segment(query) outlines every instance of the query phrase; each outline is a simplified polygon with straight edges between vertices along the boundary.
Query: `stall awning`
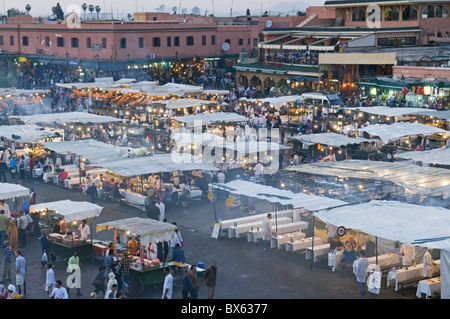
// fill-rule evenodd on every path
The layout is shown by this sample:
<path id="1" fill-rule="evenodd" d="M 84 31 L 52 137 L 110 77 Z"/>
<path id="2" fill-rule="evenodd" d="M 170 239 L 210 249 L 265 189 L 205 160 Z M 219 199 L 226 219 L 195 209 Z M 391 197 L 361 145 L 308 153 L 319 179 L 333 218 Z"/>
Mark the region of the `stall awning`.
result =
<path id="1" fill-rule="evenodd" d="M 94 162 L 92 165 L 100 166 L 114 173 L 124 177 L 145 175 L 147 174 L 168 172 L 181 171 L 201 170 L 210 171 L 217 171 L 219 169 L 212 165 L 205 162 L 202 158 L 185 153 L 186 154 L 171 153 L 169 154 L 157 154 L 150 156 L 133 157 L 115 161 L 102 162 L 97 165 Z"/>
<path id="2" fill-rule="evenodd" d="M 450 148 L 444 146 L 444 147 L 436 149 L 425 151 L 414 151 L 401 153 L 395 155 L 396 158 L 401 159 L 417 161 L 430 164 L 446 165 L 450 165 Z"/>
<path id="3" fill-rule="evenodd" d="M 242 155 L 247 154 L 264 153 L 268 151 L 277 152 L 283 150 L 292 149 L 284 145 L 273 142 L 257 141 L 244 141 L 240 142 L 231 142 L 219 143 L 210 144 L 218 148 L 222 147 L 226 149 L 238 152 Z"/>
<path id="4" fill-rule="evenodd" d="M 298 82 L 308 81 L 312 82 L 316 82 L 318 81 L 318 77 L 313 77 L 297 75 L 290 75 L 289 78 Z"/>
<path id="5" fill-rule="evenodd" d="M 325 211 L 313 213 L 317 218 L 327 223 L 337 226 L 343 226 L 350 229 L 357 229 L 374 236 L 400 242 L 409 245 L 434 248 L 439 249 L 446 249 L 450 248 L 450 210 L 440 207 L 427 206 L 424 212 L 424 206 L 394 201 L 370 201 L 372 202 L 335 208 Z"/>
<path id="6" fill-rule="evenodd" d="M 384 143 L 388 143 L 395 140 L 408 136 L 423 135 L 432 135 L 438 133 L 446 133 L 447 131 L 434 126 L 423 124 L 417 123 L 401 122 L 391 124 L 371 125 L 361 128 L 356 129 L 354 131 L 365 132 L 373 136 L 378 136 Z"/>
<path id="7" fill-rule="evenodd" d="M 57 201 L 37 204 L 35 205 L 31 205 L 29 208 L 30 213 L 36 213 L 41 212 L 52 211 L 60 215 L 64 218 L 66 222 L 78 221 L 99 216 L 103 208 L 101 206 L 88 202 L 82 201 L 82 202 L 67 200 Z"/>
<path id="8" fill-rule="evenodd" d="M 26 124 L 36 124 L 40 125 L 45 124 L 49 125 L 56 124 L 72 123 L 91 124 L 97 124 L 115 122 L 123 122 L 126 120 L 113 117 L 97 115 L 92 113 L 82 112 L 69 112 L 65 113 L 38 114 L 26 116 L 13 116 L 9 118 L 17 118 L 21 121 Z"/>
<path id="9" fill-rule="evenodd" d="M 5 200 L 17 197 L 20 197 L 29 196 L 30 192 L 31 191 L 27 188 L 17 184 L 4 183 L 0 183 L 0 200 Z"/>
<path id="10" fill-rule="evenodd" d="M 175 132 L 177 133 L 172 134 L 172 138 L 178 146 L 179 145 L 198 144 L 203 145 L 207 145 L 211 143 L 223 142 L 224 138 L 221 136 L 215 134 L 209 133 L 181 133 Z"/>
<path id="11" fill-rule="evenodd" d="M 56 137 L 60 134 L 54 131 L 45 129 L 40 127 L 36 125 L 0 125 L 0 136 L 12 141 L 27 143 L 33 142 L 48 138 Z"/>
<path id="12" fill-rule="evenodd" d="M 149 104 L 160 104 L 164 105 L 166 109 L 179 109 L 196 107 L 206 105 L 213 105 L 217 104 L 217 102 L 208 100 L 194 99 L 185 98 L 181 99 L 177 99 L 163 100 L 155 101 Z"/>
<path id="13" fill-rule="evenodd" d="M 319 65 L 338 65 L 342 64 L 347 65 L 366 65 L 370 64 L 377 65 L 395 65 L 396 55 L 398 55 L 394 52 L 378 53 L 358 53 L 324 53 L 319 55 Z"/>
<path id="14" fill-rule="evenodd" d="M 116 160 L 128 157 L 130 152 L 127 148 L 115 146 L 92 139 L 87 139 L 85 140 L 67 141 L 55 142 L 41 143 L 45 148 L 53 151 L 59 154 L 65 154 L 72 153 L 87 159 L 91 163 L 103 163 L 101 162 Z"/>
<path id="15" fill-rule="evenodd" d="M 340 178 L 349 178 L 369 180 L 377 180 L 392 183 L 404 188 L 413 193 L 429 196 L 433 196 L 442 195 L 446 196 L 450 195 L 450 170 L 441 168 L 420 166 L 407 163 L 395 162 L 383 162 L 363 160 L 346 160 L 334 162 L 322 162 L 311 164 L 295 166 L 289 166 L 284 169 L 288 171 L 294 171 L 307 174 L 326 176 L 334 176 Z"/>
<path id="16" fill-rule="evenodd" d="M 364 112 L 365 113 L 384 116 L 389 117 L 398 117 L 408 115 L 420 114 L 424 112 L 424 110 L 419 108 L 396 107 L 378 106 L 374 106 L 370 107 L 346 107 L 345 109 L 347 110 Z M 427 110 L 427 112 L 433 113 L 438 112 L 435 110 Z"/>
<path id="17" fill-rule="evenodd" d="M 298 95 L 290 95 L 288 96 L 284 96 L 274 97 L 259 99 L 246 99 L 246 101 L 248 101 L 258 103 L 258 102 L 263 103 L 269 103 L 271 107 L 272 107 L 278 110 L 279 109 L 284 105 L 288 103 L 296 102 L 296 101 L 300 102 L 302 99 L 302 97 Z M 299 77 L 305 78 L 309 78 L 310 77 L 298 76 Z M 295 77 L 294 75 L 291 75 L 290 78 Z M 314 79 L 317 80 L 317 78 Z"/>
<path id="18" fill-rule="evenodd" d="M 352 144 L 359 144 L 365 142 L 374 142 L 378 141 L 374 139 L 358 138 L 353 138 L 346 136 L 348 135 L 333 133 L 320 133 L 316 134 L 306 134 L 294 137 L 295 140 L 306 143 L 315 144 L 320 144 L 337 147 L 344 146 Z"/>
<path id="19" fill-rule="evenodd" d="M 186 124 L 186 126 L 195 126 L 193 125 L 200 126 L 207 125 L 213 123 L 227 123 L 244 122 L 248 121 L 248 118 L 242 115 L 237 114 L 233 112 L 228 113 L 220 112 L 215 113 L 203 113 L 195 115 L 189 115 L 185 116 L 173 117 L 172 119 Z"/>
<path id="20" fill-rule="evenodd" d="M 240 180 L 235 180 L 224 184 L 220 183 L 211 184 L 214 188 L 228 191 L 233 194 L 237 194 L 256 198 L 274 203 L 278 203 L 282 205 L 291 205 L 295 208 L 303 208 L 312 211 L 347 205 L 348 203 L 340 200 L 313 195 L 309 195 L 302 193 L 293 193 L 292 191 L 279 189 L 273 187 Z"/>
<path id="21" fill-rule="evenodd" d="M 131 217 L 97 224 L 96 228 L 96 232 L 111 229 L 116 229 L 121 231 L 130 232 L 130 235 L 140 236 L 141 245 L 146 246 L 150 242 L 155 242 L 170 241 L 177 237 L 175 230 L 178 228 L 174 225 L 169 223 L 163 222 L 148 218 Z"/>

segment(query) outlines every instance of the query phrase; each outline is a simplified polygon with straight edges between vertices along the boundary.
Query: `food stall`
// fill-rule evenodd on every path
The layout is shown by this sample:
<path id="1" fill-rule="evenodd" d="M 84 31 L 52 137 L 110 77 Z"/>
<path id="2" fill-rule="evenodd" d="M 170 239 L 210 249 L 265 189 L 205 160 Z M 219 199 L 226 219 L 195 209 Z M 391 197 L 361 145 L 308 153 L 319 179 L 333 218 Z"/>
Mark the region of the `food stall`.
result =
<path id="1" fill-rule="evenodd" d="M 47 220 L 47 225 L 50 226 L 53 220 L 59 217 L 63 218 L 66 227 L 60 229 L 63 231 L 59 233 L 53 233 L 53 229 L 49 230 L 49 255 L 53 261 L 60 258 L 66 261 L 72 256 L 74 250 L 78 250 L 78 255 L 81 260 L 85 259 L 89 259 L 93 257 L 92 240 L 92 219 L 100 214 L 103 207 L 87 202 L 77 202 L 69 200 L 62 200 L 58 201 L 31 205 L 29 208 L 30 213 L 37 213 L 41 214 L 41 218 Z M 90 228 L 90 235 L 88 240 L 82 239 L 78 231 L 78 225 L 83 220 L 89 221 L 85 224 Z"/>
<path id="2" fill-rule="evenodd" d="M 97 224 L 96 229 L 97 233 L 104 230 L 114 229 L 114 245 L 117 241 L 117 231 L 126 232 L 127 238 L 132 237 L 128 242 L 128 252 L 132 257 L 132 261 L 130 269 L 130 284 L 129 289 L 133 295 L 140 295 L 145 287 L 164 282 L 164 267 L 170 265 L 170 263 L 161 262 L 157 259 L 153 260 L 146 259 L 144 255 L 144 247 L 151 242 L 156 243 L 166 241 L 170 241 L 177 236 L 175 231 L 177 228 L 175 225 L 147 218 L 133 217 Z"/>
<path id="3" fill-rule="evenodd" d="M 7 183 L 0 183 L 0 201 L 13 200 L 13 208 L 9 204 L 8 206 L 10 209 L 10 213 L 13 213 L 17 211 L 18 207 L 22 207 L 23 203 L 28 200 L 30 192 L 31 191 L 27 188 L 17 184 Z M 6 217 L 8 212 L 5 211 Z"/>

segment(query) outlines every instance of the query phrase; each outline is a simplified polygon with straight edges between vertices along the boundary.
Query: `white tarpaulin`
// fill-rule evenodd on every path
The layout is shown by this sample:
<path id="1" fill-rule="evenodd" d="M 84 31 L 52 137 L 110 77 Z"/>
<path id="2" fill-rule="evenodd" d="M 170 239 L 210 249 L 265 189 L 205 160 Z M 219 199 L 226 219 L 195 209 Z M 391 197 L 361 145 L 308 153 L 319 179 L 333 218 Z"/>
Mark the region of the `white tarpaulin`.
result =
<path id="1" fill-rule="evenodd" d="M 358 111 L 370 114 L 379 115 L 387 117 L 397 117 L 401 116 L 408 115 L 418 114 L 424 111 L 423 109 L 419 108 L 396 107 L 378 106 L 373 106 L 371 107 L 348 107 L 344 109 L 349 110 Z M 426 110 L 430 112 L 434 112 L 436 111 L 430 110 Z"/>
<path id="2" fill-rule="evenodd" d="M 170 241 L 177 237 L 175 230 L 178 228 L 174 225 L 169 223 L 163 222 L 148 218 L 131 217 L 114 221 L 111 221 L 97 224 L 96 229 L 97 232 L 109 229 L 115 229 L 126 232 L 129 231 L 131 235 L 140 236 L 141 244 L 145 247 L 150 242 L 154 242 L 156 243 L 164 241 Z"/>
<path id="3" fill-rule="evenodd" d="M 60 125 L 66 123 L 99 124 L 103 123 L 118 122 L 123 122 L 126 120 L 113 117 L 97 115 L 92 113 L 82 112 L 69 112 L 65 113 L 38 114 L 26 116 L 12 116 L 9 118 L 17 118 L 21 121 L 26 124 L 36 124 L 40 125 L 45 124 L 49 125 L 56 124 Z"/>
<path id="4" fill-rule="evenodd" d="M 298 95 L 294 95 L 290 96 L 285 96 L 275 97 L 260 99 L 245 99 L 248 101 L 257 103 L 261 102 L 262 103 L 269 103 L 272 108 L 279 109 L 285 104 L 294 102 L 298 100 L 301 101 L 302 97 Z"/>
<path id="5" fill-rule="evenodd" d="M 425 116 L 429 116 L 433 118 L 439 119 L 441 120 L 450 121 L 450 110 L 442 111 L 428 110 L 425 110 L 418 112 L 417 115 Z"/>
<path id="6" fill-rule="evenodd" d="M 295 140 L 306 143 L 315 144 L 320 144 L 337 147 L 341 146 L 345 146 L 351 144 L 359 144 L 365 142 L 377 142 L 377 139 L 356 138 L 352 138 L 347 136 L 348 135 L 333 133 L 320 133 L 316 134 L 306 134 L 294 137 Z"/>
<path id="7" fill-rule="evenodd" d="M 351 229 L 357 229 L 363 232 L 379 237 L 401 242 L 408 245 L 441 249 L 441 299 L 450 299 L 450 250 L 450 210 L 440 207 L 433 207 L 416 205 L 394 201 L 370 201 L 372 202 L 335 208 L 327 211 L 313 213 L 317 218 L 325 222 L 338 227 L 342 226 Z"/>
<path id="8" fill-rule="evenodd" d="M 164 105 L 166 109 L 179 109 L 195 107 L 206 105 L 211 105 L 216 104 L 218 103 L 214 101 L 197 99 L 182 98 L 183 99 L 181 99 L 160 100 L 151 102 L 150 104 L 160 104 Z"/>
<path id="9" fill-rule="evenodd" d="M 311 164 L 295 166 L 289 166 L 284 169 L 288 171 L 294 171 L 307 174 L 333 176 L 341 178 L 350 178 L 370 180 L 378 180 L 393 183 L 406 189 L 414 193 L 428 196 L 429 195 L 450 194 L 450 170 L 441 168 L 412 165 L 408 163 L 394 162 L 383 162 L 363 160 L 345 160 L 334 162 L 322 162 Z"/>
<path id="10" fill-rule="evenodd" d="M 251 154 L 270 151 L 275 152 L 282 150 L 292 149 L 290 147 L 282 145 L 284 144 L 279 144 L 274 142 L 254 141 L 243 141 L 241 142 L 235 142 L 221 143 L 219 142 L 210 144 L 210 146 L 214 146 L 214 148 L 220 148 L 222 147 L 229 150 L 236 151 L 242 155 L 247 154 Z"/>
<path id="11" fill-rule="evenodd" d="M 272 187 L 241 180 L 235 180 L 224 184 L 219 183 L 210 184 L 215 188 L 231 192 L 233 194 L 237 194 L 260 199 L 268 201 L 272 203 L 279 203 L 282 205 L 291 205 L 295 208 L 303 208 L 312 211 L 347 205 L 349 203 L 339 200 L 313 195 L 309 195 L 302 193 L 293 193 L 292 191 L 279 189 Z"/>
<path id="12" fill-rule="evenodd" d="M 373 136 L 378 136 L 384 143 L 388 143 L 395 140 L 408 136 L 423 135 L 432 135 L 436 133 L 445 133 L 446 131 L 437 127 L 429 125 L 417 123 L 401 122 L 401 123 L 374 125 L 370 125 L 366 127 L 355 129 L 355 131 L 361 132 L 365 132 Z"/>
<path id="13" fill-rule="evenodd" d="M 210 133 L 179 133 L 177 132 L 172 134 L 172 138 L 175 142 L 178 145 L 197 144 L 206 145 L 210 143 L 223 142 L 224 138 L 218 135 Z"/>
<path id="14" fill-rule="evenodd" d="M 20 197 L 29 196 L 30 192 L 31 191 L 27 188 L 17 184 L 4 183 L 0 183 L 0 200 L 5 200 L 13 198 Z"/>
<path id="15" fill-rule="evenodd" d="M 9 140 L 26 143 L 29 143 L 41 140 L 47 138 L 58 137 L 60 134 L 54 131 L 42 128 L 36 125 L 0 125 L 0 136 L 7 138 Z"/>
<path id="16" fill-rule="evenodd" d="M 424 163 L 432 164 L 445 165 L 450 165 L 450 147 L 444 147 L 436 149 L 424 151 L 414 151 L 401 153 L 395 155 L 396 158 L 403 159 L 409 159 L 415 161 L 420 161 Z"/>
<path id="17" fill-rule="evenodd" d="M 212 165 L 205 162 L 201 157 L 197 157 L 190 154 L 185 154 L 172 153 L 168 154 L 157 154 L 150 156 L 144 156 L 128 158 L 120 160 L 100 163 L 97 165 L 124 177 L 131 176 L 136 176 L 154 173 L 197 170 L 214 171 L 220 170 Z"/>
<path id="18" fill-rule="evenodd" d="M 89 160 L 90 163 L 101 163 L 105 161 L 110 161 L 129 157 L 129 152 L 127 148 L 114 146 L 110 144 L 104 143 L 96 140 L 90 139 L 85 140 L 68 141 L 41 143 L 44 147 L 53 151 L 59 154 L 65 154 L 72 153 L 83 157 Z"/>
<path id="19" fill-rule="evenodd" d="M 90 218 L 99 216 L 103 208 L 101 206 L 88 202 L 82 202 L 67 200 L 57 201 L 37 204 L 35 205 L 31 205 L 29 208 L 30 213 L 44 212 L 48 211 L 52 211 L 60 215 L 64 218 L 66 222 L 77 221 Z"/>
<path id="20" fill-rule="evenodd" d="M 187 126 L 192 126 L 196 125 L 200 126 L 207 125 L 213 123 L 225 123 L 240 122 L 244 122 L 248 121 L 248 118 L 242 115 L 237 114 L 233 112 L 228 113 L 220 112 L 215 113 L 203 113 L 195 115 L 191 115 L 175 117 L 171 119 L 181 122 L 186 123 Z"/>

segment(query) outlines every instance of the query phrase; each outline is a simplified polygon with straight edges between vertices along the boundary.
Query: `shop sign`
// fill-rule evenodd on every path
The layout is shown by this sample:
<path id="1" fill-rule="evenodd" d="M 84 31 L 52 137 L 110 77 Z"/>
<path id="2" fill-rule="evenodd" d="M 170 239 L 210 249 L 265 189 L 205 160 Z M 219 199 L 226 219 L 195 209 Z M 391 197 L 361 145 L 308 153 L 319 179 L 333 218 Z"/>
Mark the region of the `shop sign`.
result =
<path id="1" fill-rule="evenodd" d="M 25 57 L 19 57 L 18 61 L 19 59 L 19 62 L 27 62 L 27 58 Z"/>

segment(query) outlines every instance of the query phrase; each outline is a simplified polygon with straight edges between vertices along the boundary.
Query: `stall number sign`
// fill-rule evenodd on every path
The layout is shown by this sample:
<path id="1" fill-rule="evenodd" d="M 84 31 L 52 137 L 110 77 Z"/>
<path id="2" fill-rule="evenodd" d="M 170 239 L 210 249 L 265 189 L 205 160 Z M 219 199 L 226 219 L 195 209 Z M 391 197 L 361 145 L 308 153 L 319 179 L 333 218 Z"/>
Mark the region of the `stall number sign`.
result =
<path id="1" fill-rule="evenodd" d="M 345 227 L 341 226 L 339 228 L 338 226 L 337 232 L 338 236 L 342 236 L 341 237 L 345 235 L 346 231 Z"/>

